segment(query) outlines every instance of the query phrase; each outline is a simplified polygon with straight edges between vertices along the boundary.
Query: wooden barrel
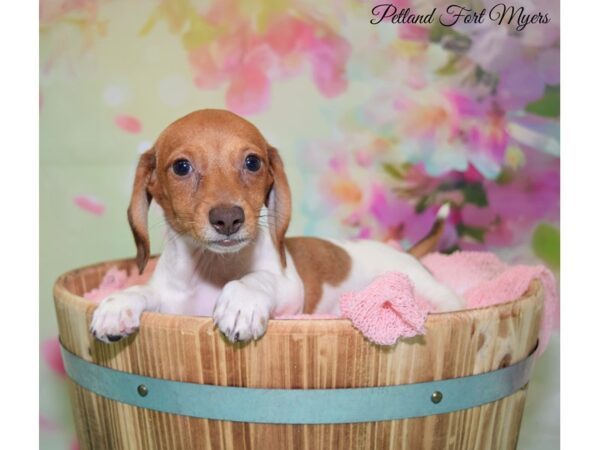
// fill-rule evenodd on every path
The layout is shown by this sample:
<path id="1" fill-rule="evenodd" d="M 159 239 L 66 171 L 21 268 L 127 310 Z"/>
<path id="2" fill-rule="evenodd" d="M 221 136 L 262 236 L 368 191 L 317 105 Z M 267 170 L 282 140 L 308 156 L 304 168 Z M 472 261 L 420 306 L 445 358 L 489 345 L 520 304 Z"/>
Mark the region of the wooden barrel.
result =
<path id="1" fill-rule="evenodd" d="M 215 328 L 211 318 L 147 313 L 143 315 L 139 333 L 111 345 L 99 342 L 90 335 L 88 328 L 95 305 L 80 296 L 98 286 L 107 269 L 114 266 L 131 271 L 136 270 L 134 260 L 119 260 L 75 270 L 60 277 L 53 288 L 60 336 L 65 353 L 91 368 L 101 366 L 125 373 L 197 385 L 292 390 L 327 390 L 331 392 L 355 392 L 357 388 L 401 387 L 405 385 L 427 387 L 429 382 L 442 382 L 496 372 L 516 367 L 528 360 L 536 345 L 544 294 L 538 282 L 534 282 L 525 296 L 512 302 L 488 308 L 429 315 L 425 336 L 400 341 L 394 347 L 383 347 L 371 344 L 346 320 L 272 320 L 264 337 L 256 342 L 230 345 Z M 348 423 L 261 423 L 220 420 L 163 412 L 104 397 L 83 386 L 94 382 L 93 375 L 69 384 L 78 438 L 82 449 L 166 450 L 171 449 L 394 449 L 417 450 L 442 449 L 512 449 L 516 447 L 526 394 L 526 381 L 514 386 L 510 394 L 500 399 L 466 409 L 421 417 Z M 435 404 L 438 392 L 423 401 Z M 283 405 L 295 413 L 296 405 Z M 464 395 L 476 395 L 467 387 Z M 256 405 L 243 405 L 250 410 Z"/>

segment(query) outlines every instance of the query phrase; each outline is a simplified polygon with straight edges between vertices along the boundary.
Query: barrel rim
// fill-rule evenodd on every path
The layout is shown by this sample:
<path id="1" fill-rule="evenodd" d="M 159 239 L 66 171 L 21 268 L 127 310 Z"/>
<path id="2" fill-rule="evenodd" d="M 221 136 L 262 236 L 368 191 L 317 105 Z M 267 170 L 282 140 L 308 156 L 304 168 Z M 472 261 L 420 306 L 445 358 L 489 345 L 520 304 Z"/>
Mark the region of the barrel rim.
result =
<path id="1" fill-rule="evenodd" d="M 91 314 L 97 304 L 69 290 L 65 285 L 68 277 L 77 275 L 78 273 L 96 269 L 101 266 L 120 266 L 127 264 L 130 268 L 135 262 L 135 258 L 120 258 L 87 265 L 66 272 L 60 275 L 56 280 L 53 287 L 53 293 L 55 301 L 68 302 L 74 306 L 85 309 L 87 314 Z M 539 279 L 534 279 L 525 293 L 520 297 L 514 300 L 476 308 L 471 308 L 454 311 L 429 313 L 426 322 L 426 326 L 433 326 L 437 324 L 445 323 L 451 318 L 462 319 L 465 315 L 480 314 L 492 309 L 503 308 L 511 309 L 517 304 L 529 301 L 541 301 L 543 287 Z M 334 318 L 304 319 L 270 319 L 269 324 L 277 326 L 287 323 L 293 323 L 297 325 L 310 322 L 314 327 L 323 324 L 346 324 L 355 332 L 350 320 L 342 317 Z M 159 317 L 183 318 L 198 321 L 198 325 L 213 321 L 211 316 L 188 316 L 165 313 L 151 312 L 145 312 L 142 317 L 142 323 L 146 317 L 155 320 Z M 150 259 L 156 259 L 160 255 L 152 255 Z"/>

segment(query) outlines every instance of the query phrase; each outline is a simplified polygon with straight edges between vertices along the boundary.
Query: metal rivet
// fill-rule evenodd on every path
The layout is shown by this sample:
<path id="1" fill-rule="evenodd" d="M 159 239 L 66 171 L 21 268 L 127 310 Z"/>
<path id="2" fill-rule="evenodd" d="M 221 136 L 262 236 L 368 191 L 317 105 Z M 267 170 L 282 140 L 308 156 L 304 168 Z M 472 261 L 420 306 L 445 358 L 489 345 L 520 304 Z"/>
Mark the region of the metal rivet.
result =
<path id="1" fill-rule="evenodd" d="M 432 393 L 431 397 L 431 401 L 435 404 L 436 404 L 440 403 L 443 397 L 443 395 L 440 391 L 436 391 Z"/>
<path id="2" fill-rule="evenodd" d="M 138 386 L 137 391 L 140 396 L 143 397 L 147 396 L 148 392 L 148 388 L 143 384 L 142 384 Z"/>

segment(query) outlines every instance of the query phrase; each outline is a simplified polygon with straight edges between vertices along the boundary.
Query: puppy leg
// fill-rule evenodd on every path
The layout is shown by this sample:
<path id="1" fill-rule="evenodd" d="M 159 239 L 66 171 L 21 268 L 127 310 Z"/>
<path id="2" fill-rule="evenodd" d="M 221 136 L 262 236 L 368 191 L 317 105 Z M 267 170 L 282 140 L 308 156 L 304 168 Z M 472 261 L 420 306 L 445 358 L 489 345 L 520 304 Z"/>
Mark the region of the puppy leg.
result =
<path id="1" fill-rule="evenodd" d="M 277 314 L 301 312 L 303 304 L 303 288 L 301 284 L 282 275 L 275 274 L 265 271 L 257 271 L 249 274 L 238 280 L 231 281 L 225 285 L 216 303 L 213 316 L 216 325 L 231 342 L 243 341 L 251 339 L 258 339 L 266 332 L 269 318 Z"/>
<path id="2" fill-rule="evenodd" d="M 437 312 L 444 312 L 460 310 L 465 308 L 465 303 L 463 299 L 446 286 L 431 277 L 432 281 L 428 283 L 415 283 L 415 289 L 419 295 L 425 298 L 435 305 Z"/>
<path id="3" fill-rule="evenodd" d="M 159 302 L 153 289 L 147 285 L 133 286 L 122 291 L 111 295 L 103 300 L 99 305 L 94 312 L 90 327 L 91 333 L 98 339 L 106 343 L 115 342 L 126 336 L 130 335 L 139 328 L 141 314 L 145 311 L 156 311 L 159 307 Z"/>
<path id="4" fill-rule="evenodd" d="M 349 282 L 338 286 L 344 290 L 354 290 L 361 285 L 365 286 L 376 277 L 386 272 L 401 272 L 410 278 L 414 285 L 417 294 L 431 302 L 439 312 L 464 309 L 464 301 L 454 292 L 449 288 L 435 279 L 433 275 L 424 267 L 418 259 L 408 253 L 400 252 L 385 244 L 373 241 L 351 241 L 338 244 L 348 252 L 352 258 L 353 266 Z"/>

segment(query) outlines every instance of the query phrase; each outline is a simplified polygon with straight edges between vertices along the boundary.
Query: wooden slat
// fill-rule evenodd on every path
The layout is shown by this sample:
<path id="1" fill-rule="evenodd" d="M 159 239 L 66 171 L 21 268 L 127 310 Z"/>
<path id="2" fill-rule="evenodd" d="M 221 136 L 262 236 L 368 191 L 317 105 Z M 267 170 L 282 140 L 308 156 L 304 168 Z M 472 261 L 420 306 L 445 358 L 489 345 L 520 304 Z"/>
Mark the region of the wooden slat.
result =
<path id="1" fill-rule="evenodd" d="M 384 348 L 371 344 L 345 320 L 272 320 L 265 336 L 257 342 L 231 345 L 216 331 L 210 318 L 176 316 L 151 313 L 144 314 L 140 332 L 124 341 L 109 345 L 98 342 L 89 335 L 88 327 L 94 305 L 80 297 L 84 291 L 97 286 L 102 276 L 115 262 L 109 262 L 68 273 L 57 281 L 54 291 L 61 340 L 67 349 L 89 361 L 119 370 L 179 381 L 219 385 L 273 388 L 330 388 L 380 386 L 430 381 L 476 374 L 497 369 L 525 358 L 535 346 L 544 293 L 536 281 L 523 298 L 510 303 L 482 309 L 429 315 L 426 336 L 401 341 L 392 348 Z M 525 398 L 525 389 L 497 402 L 464 411 L 423 418 L 361 424 L 335 425 L 279 425 L 247 424 L 189 418 L 140 409 L 102 398 L 77 386 L 72 386 L 72 404 L 82 448 L 99 449 L 288 449 L 370 448 L 383 449 L 515 449 Z M 116 262 L 122 268 L 133 270 L 133 260 Z"/>

